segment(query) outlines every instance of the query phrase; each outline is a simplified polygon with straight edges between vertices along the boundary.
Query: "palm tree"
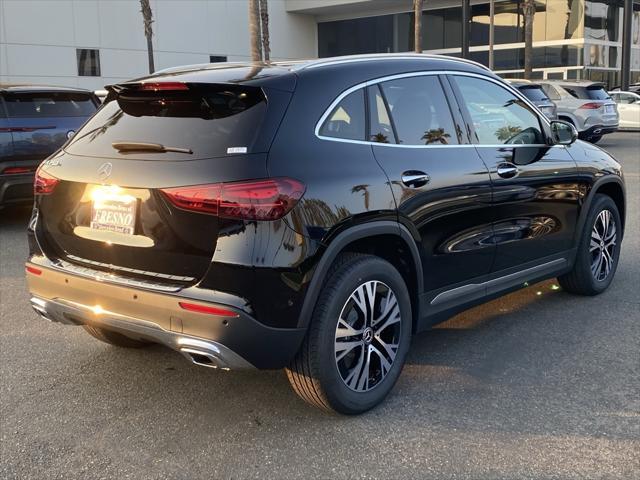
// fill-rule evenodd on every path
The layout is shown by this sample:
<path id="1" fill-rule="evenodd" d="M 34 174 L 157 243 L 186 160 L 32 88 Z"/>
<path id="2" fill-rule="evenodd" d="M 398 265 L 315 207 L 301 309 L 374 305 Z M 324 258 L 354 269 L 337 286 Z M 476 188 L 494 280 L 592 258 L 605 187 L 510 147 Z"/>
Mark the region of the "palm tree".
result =
<path id="1" fill-rule="evenodd" d="M 270 50 L 269 27 L 268 0 L 260 0 L 259 6 L 260 12 L 261 27 L 262 35 L 262 46 L 263 58 L 264 62 L 269 63 L 270 59 Z"/>
<path id="2" fill-rule="evenodd" d="M 413 4 L 414 8 L 414 51 L 417 53 L 422 53 L 422 20 L 423 0 L 414 0 Z"/>
<path id="3" fill-rule="evenodd" d="M 259 0 L 249 0 L 249 25 L 251 58 L 253 62 L 262 62 L 262 54 L 260 34 L 260 15 Z"/>
<path id="4" fill-rule="evenodd" d="M 421 138 L 425 140 L 425 144 L 434 144 L 432 143 L 448 144 L 450 136 L 447 132 L 446 134 L 443 128 L 438 128 L 436 129 L 431 129 L 424 134 Z"/>
<path id="5" fill-rule="evenodd" d="M 524 0 L 523 5 L 524 29 L 524 41 L 525 45 L 524 52 L 524 79 L 530 79 L 532 74 L 533 52 L 532 53 L 533 33 L 533 25 L 535 14 L 535 0 Z"/>
<path id="6" fill-rule="evenodd" d="M 498 140 L 505 142 L 510 139 L 517 134 L 523 130 L 518 126 L 514 126 L 508 125 L 498 129 L 494 134 Z"/>
<path id="7" fill-rule="evenodd" d="M 155 70 L 154 64 L 153 47 L 152 38 L 153 34 L 152 23 L 154 22 L 151 8 L 149 0 L 140 0 L 141 7 L 141 11 L 143 18 L 144 25 L 145 35 L 147 42 L 148 57 L 149 69 L 149 73 L 153 73 Z"/>

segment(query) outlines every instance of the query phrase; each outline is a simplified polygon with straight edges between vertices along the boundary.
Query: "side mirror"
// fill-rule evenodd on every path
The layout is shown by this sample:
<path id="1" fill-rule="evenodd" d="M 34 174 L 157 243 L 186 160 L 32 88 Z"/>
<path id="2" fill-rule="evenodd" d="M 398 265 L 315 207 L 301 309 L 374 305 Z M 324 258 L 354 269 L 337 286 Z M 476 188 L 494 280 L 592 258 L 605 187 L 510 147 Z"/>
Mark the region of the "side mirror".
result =
<path id="1" fill-rule="evenodd" d="M 570 123 L 560 120 L 554 120 L 550 122 L 552 138 L 554 144 L 565 145 L 570 145 L 576 141 L 578 137 L 578 132 L 575 127 L 575 126 Z"/>

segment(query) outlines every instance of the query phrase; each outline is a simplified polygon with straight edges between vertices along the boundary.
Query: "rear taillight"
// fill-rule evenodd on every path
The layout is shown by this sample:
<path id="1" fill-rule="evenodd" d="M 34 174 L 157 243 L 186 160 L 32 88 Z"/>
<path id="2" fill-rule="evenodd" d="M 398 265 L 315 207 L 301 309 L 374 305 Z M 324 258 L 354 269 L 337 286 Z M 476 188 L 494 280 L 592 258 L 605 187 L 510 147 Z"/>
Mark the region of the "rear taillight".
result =
<path id="1" fill-rule="evenodd" d="M 275 220 L 281 218 L 291 210 L 304 193 L 305 187 L 301 182 L 288 178 L 275 178 L 269 179 L 240 182 L 190 186 L 162 189 L 163 194 L 178 208 L 216 215 L 221 217 L 251 220 Z"/>
<path id="2" fill-rule="evenodd" d="M 0 173 L 9 175 L 18 174 L 30 173 L 34 171 L 36 169 L 32 167 L 7 167 Z"/>
<path id="3" fill-rule="evenodd" d="M 41 195 L 47 195 L 52 193 L 59 182 L 59 179 L 56 178 L 38 168 L 35 175 L 34 186 L 34 193 Z"/>
<path id="4" fill-rule="evenodd" d="M 602 104 L 593 102 L 588 102 L 579 107 L 581 109 L 594 109 L 592 110 L 598 109 L 603 106 Z"/>

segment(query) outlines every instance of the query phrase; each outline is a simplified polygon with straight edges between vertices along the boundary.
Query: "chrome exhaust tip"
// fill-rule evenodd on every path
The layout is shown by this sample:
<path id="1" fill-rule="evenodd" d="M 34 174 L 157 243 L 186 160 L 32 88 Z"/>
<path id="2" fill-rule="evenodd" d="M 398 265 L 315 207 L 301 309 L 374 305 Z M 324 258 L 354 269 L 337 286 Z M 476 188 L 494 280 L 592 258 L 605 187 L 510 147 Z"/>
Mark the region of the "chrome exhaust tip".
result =
<path id="1" fill-rule="evenodd" d="M 180 351 L 184 356 L 194 364 L 197 365 L 210 368 L 226 370 L 229 370 L 229 368 L 222 360 L 211 353 L 189 348 L 182 348 Z"/>

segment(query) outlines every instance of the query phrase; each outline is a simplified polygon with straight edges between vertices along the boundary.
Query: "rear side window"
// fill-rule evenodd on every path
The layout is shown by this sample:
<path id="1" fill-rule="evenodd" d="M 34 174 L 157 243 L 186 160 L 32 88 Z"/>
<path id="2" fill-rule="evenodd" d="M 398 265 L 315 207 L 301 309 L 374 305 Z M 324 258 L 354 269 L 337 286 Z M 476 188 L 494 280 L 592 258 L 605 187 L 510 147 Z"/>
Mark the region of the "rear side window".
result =
<path id="1" fill-rule="evenodd" d="M 518 88 L 527 98 L 533 101 L 544 101 L 549 100 L 546 94 L 541 87 L 537 86 L 522 86 Z"/>
<path id="2" fill-rule="evenodd" d="M 457 144 L 458 140 L 451 113 L 439 80 L 436 76 L 416 76 L 389 81 L 381 84 L 382 91 L 389 107 L 398 138 L 398 143 L 405 145 L 436 145 Z"/>
<path id="3" fill-rule="evenodd" d="M 344 139 L 365 141 L 365 128 L 366 122 L 364 96 L 364 89 L 359 89 L 345 96 L 331 112 L 323 124 L 319 132 L 321 136 Z"/>
<path id="4" fill-rule="evenodd" d="M 68 92 L 45 92 L 41 93 L 33 92 L 26 92 L 16 93 L 8 92 L 4 94 L 6 110 L 9 117 L 84 117 L 92 115 L 95 111 L 96 107 L 91 96 L 87 94 Z"/>
<path id="5" fill-rule="evenodd" d="M 261 88 L 235 85 L 203 85 L 191 84 L 188 89 L 160 91 L 138 91 L 134 88 L 122 90 L 79 130 L 67 148 L 70 153 L 82 155 L 115 157 L 120 156 L 112 144 L 120 142 L 151 143 L 188 150 L 193 153 L 165 153 L 135 152 L 135 158 L 166 160 L 208 158 L 229 154 L 251 153 L 267 109 L 267 102 Z"/>
<path id="6" fill-rule="evenodd" d="M 544 140 L 538 116 L 531 110 L 527 104 L 506 89 L 492 82 L 472 77 L 454 76 L 455 81 L 461 93 L 464 103 L 470 115 L 479 144 L 484 145 L 509 144 L 542 144 Z"/>

